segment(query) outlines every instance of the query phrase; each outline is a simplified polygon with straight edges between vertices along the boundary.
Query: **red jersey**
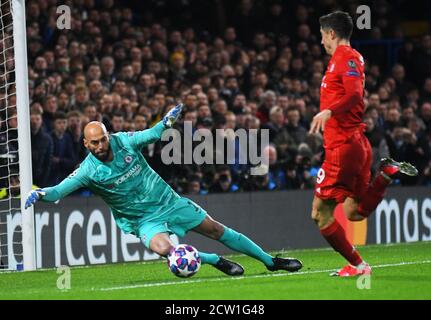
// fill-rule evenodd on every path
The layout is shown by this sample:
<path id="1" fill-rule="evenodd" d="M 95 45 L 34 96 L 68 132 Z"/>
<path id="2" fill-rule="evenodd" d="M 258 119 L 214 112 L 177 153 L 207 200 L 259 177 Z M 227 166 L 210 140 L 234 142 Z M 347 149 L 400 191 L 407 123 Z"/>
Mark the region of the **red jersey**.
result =
<path id="1" fill-rule="evenodd" d="M 327 109 L 332 110 L 332 115 L 325 125 L 324 136 L 324 147 L 331 149 L 340 146 L 358 130 L 364 130 L 365 126 L 362 120 L 364 112 L 364 100 L 363 102 L 365 74 L 364 73 L 364 60 L 360 53 L 351 47 L 346 45 L 340 45 L 336 49 L 328 65 L 325 75 L 322 80 L 320 95 L 320 111 Z"/>

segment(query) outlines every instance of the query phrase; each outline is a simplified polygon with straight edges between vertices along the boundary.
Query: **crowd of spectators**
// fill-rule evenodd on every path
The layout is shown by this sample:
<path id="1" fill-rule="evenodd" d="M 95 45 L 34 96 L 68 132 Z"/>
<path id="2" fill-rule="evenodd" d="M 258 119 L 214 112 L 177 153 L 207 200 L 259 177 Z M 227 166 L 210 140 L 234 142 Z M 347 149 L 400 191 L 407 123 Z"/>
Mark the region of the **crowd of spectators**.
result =
<path id="1" fill-rule="evenodd" d="M 351 1 L 347 7 L 336 1 L 251 1 L 198 1 L 207 11 L 196 12 L 197 1 L 176 1 L 172 8 L 169 1 L 143 1 L 138 10 L 130 1 L 96 0 L 63 1 L 72 9 L 71 30 L 57 29 L 57 1 L 32 0 L 27 2 L 27 38 L 33 173 L 34 184 L 41 187 L 57 184 L 76 168 L 87 154 L 82 142 L 83 127 L 90 121 L 103 121 L 110 133 L 147 129 L 158 122 L 167 111 L 180 101 L 185 105 L 181 120 L 176 125 L 184 139 L 191 139 L 182 128 L 183 121 L 191 121 L 194 129 L 269 129 L 270 144 L 264 150 L 269 160 L 269 173 L 258 177 L 250 174 L 250 166 L 238 163 L 236 154 L 233 163 L 224 165 L 202 164 L 165 165 L 161 159 L 161 151 L 166 142 L 158 142 L 144 148 L 143 152 L 151 166 L 179 192 L 194 194 L 264 190 L 311 189 L 323 158 L 322 136 L 308 134 L 310 122 L 319 109 L 320 84 L 329 58 L 320 43 L 318 17 L 335 9 L 343 9 L 354 13 L 357 2 Z M 405 37 L 393 14 L 395 8 L 387 1 L 375 1 L 372 8 L 375 13 L 372 30 L 358 32 L 355 28 L 353 37 L 375 39 L 395 38 L 402 41 L 395 64 L 389 66 L 385 55 L 373 54 L 381 49 L 378 45 L 366 51 L 365 117 L 366 131 L 374 152 L 373 172 L 377 169 L 379 159 L 386 156 L 413 163 L 420 171 L 420 176 L 397 182 L 406 185 L 431 185 L 431 36 Z M 7 54 L 0 56 L 0 63 L 3 67 L 0 96 L 2 127 L 0 145 L 9 147 L 0 151 L 4 155 L 16 150 L 16 122 L 13 111 L 15 103 L 14 86 L 4 90 L 4 83 L 14 79 L 5 75 Z M 232 139 L 228 132 L 224 138 Z M 205 18 L 209 25 L 205 28 Z"/>

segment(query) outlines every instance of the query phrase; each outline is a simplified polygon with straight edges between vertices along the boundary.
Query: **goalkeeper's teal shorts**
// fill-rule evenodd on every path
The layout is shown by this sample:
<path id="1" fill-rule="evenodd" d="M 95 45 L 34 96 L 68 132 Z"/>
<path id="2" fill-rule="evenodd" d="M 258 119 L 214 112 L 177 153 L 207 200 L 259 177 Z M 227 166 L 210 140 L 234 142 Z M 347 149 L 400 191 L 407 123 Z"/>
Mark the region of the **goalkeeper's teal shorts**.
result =
<path id="1" fill-rule="evenodd" d="M 146 247 L 150 249 L 150 244 L 151 240 L 156 234 L 161 233 L 176 234 L 179 238 L 184 237 L 187 232 L 201 224 L 207 215 L 206 211 L 193 201 L 184 197 L 180 197 L 174 204 L 163 216 L 148 220 L 148 219 L 140 221 L 136 236 L 141 238 Z"/>

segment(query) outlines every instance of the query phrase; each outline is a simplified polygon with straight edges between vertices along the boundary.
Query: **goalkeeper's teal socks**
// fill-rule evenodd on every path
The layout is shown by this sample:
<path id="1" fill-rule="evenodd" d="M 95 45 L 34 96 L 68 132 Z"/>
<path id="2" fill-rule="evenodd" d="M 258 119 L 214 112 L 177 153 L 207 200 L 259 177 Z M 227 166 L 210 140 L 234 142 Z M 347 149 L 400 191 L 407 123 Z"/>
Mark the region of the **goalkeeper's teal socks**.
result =
<path id="1" fill-rule="evenodd" d="M 233 250 L 237 251 L 252 257 L 260 261 L 266 265 L 270 267 L 274 265 L 272 258 L 272 256 L 267 253 L 260 247 L 247 237 L 244 235 L 236 231 L 229 228 L 225 227 L 224 233 L 219 240 L 221 242 L 229 248 Z"/>
<path id="2" fill-rule="evenodd" d="M 207 264 L 214 265 L 218 262 L 220 258 L 217 254 L 213 254 L 201 252 L 199 250 L 199 256 L 200 254 L 202 264 Z"/>
<path id="3" fill-rule="evenodd" d="M 272 256 L 267 253 L 250 239 L 244 235 L 233 230 L 229 228 L 225 227 L 224 233 L 219 240 L 222 243 L 232 250 L 243 253 L 256 259 L 262 262 L 267 266 L 274 266 Z M 198 252 L 201 258 L 202 264 L 216 265 L 220 258 L 217 254 L 211 254 L 202 252 Z"/>

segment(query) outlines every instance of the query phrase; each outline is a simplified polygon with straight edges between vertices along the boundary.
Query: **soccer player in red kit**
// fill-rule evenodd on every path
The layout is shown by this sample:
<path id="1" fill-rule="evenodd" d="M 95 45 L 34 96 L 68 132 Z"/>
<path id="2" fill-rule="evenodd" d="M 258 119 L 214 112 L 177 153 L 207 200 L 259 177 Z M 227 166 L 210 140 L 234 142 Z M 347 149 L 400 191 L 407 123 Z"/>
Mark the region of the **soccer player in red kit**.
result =
<path id="1" fill-rule="evenodd" d="M 313 134 L 323 131 L 325 154 L 324 163 L 318 172 L 312 208 L 312 217 L 317 224 L 322 235 L 333 248 L 347 260 L 350 264 L 332 274 L 339 276 L 355 276 L 365 274 L 371 274 L 371 268 L 361 257 L 358 252 L 346 237 L 345 231 L 342 227 L 334 218 L 334 211 L 337 204 L 342 202 L 344 211 L 350 221 L 359 221 L 365 219 L 372 213 L 383 198 L 385 190 L 392 180 L 400 174 L 417 175 L 417 170 L 410 164 L 397 162 L 391 159 L 382 159 L 379 172 L 371 182 L 370 171 L 372 160 L 371 147 L 364 133 L 365 125 L 362 120 L 364 112 L 364 60 L 360 53 L 350 46 L 350 38 L 353 28 L 353 22 L 348 13 L 337 11 L 320 18 L 322 43 L 327 53 L 332 56 L 321 84 L 320 111 L 313 119 L 309 132 Z"/>

